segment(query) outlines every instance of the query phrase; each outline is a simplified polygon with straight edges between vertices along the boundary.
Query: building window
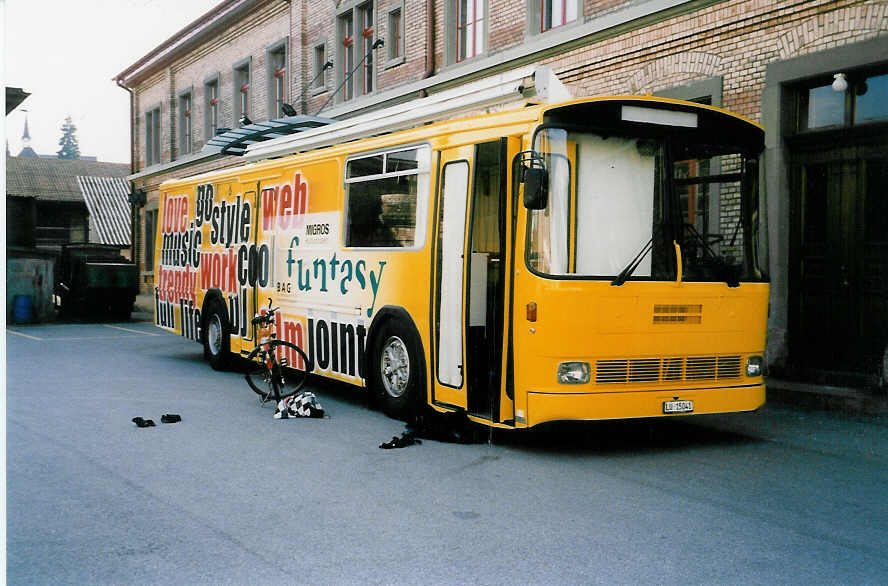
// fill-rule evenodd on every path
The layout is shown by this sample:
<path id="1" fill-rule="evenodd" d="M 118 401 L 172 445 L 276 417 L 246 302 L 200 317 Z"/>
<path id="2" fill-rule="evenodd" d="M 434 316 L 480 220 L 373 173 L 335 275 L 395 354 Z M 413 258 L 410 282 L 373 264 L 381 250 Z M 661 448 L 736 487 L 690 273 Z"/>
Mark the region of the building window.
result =
<path id="1" fill-rule="evenodd" d="M 346 101 L 358 96 L 368 94 L 374 91 L 375 81 L 375 73 L 373 47 L 375 40 L 375 19 L 374 2 L 363 2 L 339 15 L 337 33 L 340 55 L 338 60 L 339 70 L 337 76 L 340 82 L 344 82 L 342 100 Z"/>
<path id="2" fill-rule="evenodd" d="M 404 34 L 403 5 L 390 10 L 388 13 L 387 24 L 387 37 L 386 41 L 388 66 L 395 65 L 404 61 L 405 50 L 404 49 Z"/>
<path id="3" fill-rule="evenodd" d="M 484 42 L 485 38 L 484 31 L 485 27 L 484 18 L 486 9 L 484 0 L 456 0 L 456 17 L 457 61 L 462 61 L 482 54 L 485 50 Z"/>
<path id="4" fill-rule="evenodd" d="M 359 6 L 357 10 L 360 17 L 362 44 L 364 60 L 362 68 L 360 72 L 361 76 L 360 82 L 363 94 L 367 94 L 373 91 L 374 87 L 374 71 L 373 46 L 375 33 L 374 24 L 374 14 L 372 1 Z"/>
<path id="5" fill-rule="evenodd" d="M 236 126 L 241 124 L 241 120 L 245 117 L 249 119 L 250 115 L 251 81 L 251 75 L 250 60 L 248 59 L 234 66 L 233 77 L 234 82 L 233 86 L 234 96 L 233 104 L 234 124 Z"/>
<path id="6" fill-rule="evenodd" d="M 577 0 L 540 0 L 540 32 L 544 32 L 574 21 L 577 19 Z"/>
<path id="7" fill-rule="evenodd" d="M 192 150 L 192 92 L 189 90 L 179 94 L 178 105 L 178 122 L 179 144 L 179 151 L 181 155 L 190 154 Z"/>
<path id="8" fill-rule="evenodd" d="M 855 85 L 854 97 L 853 122 L 857 124 L 888 119 L 888 73 L 879 75 L 869 76 L 863 79 Z"/>
<path id="9" fill-rule="evenodd" d="M 808 130 L 818 128 L 836 127 L 845 125 L 846 92 L 838 92 L 832 89 L 830 84 L 809 88 L 801 92 L 800 98 L 801 130 Z"/>
<path id="10" fill-rule="evenodd" d="M 339 17 L 338 35 L 340 56 L 339 63 L 339 75 L 344 82 L 343 92 L 342 96 L 344 101 L 351 100 L 354 96 L 354 88 L 351 73 L 354 67 L 354 24 L 352 12 L 350 11 Z"/>
<path id="11" fill-rule="evenodd" d="M 268 104 L 269 118 L 275 118 L 284 116 L 281 105 L 287 101 L 286 89 L 287 91 L 286 41 L 284 40 L 274 45 L 268 50 L 267 57 L 268 70 L 267 74 L 268 80 Z"/>
<path id="12" fill-rule="evenodd" d="M 798 130 L 803 131 L 855 126 L 888 119 L 888 72 L 878 71 L 841 74 L 841 80 L 825 78 L 798 89 Z"/>
<path id="13" fill-rule="evenodd" d="M 207 140 L 211 139 L 216 133 L 219 127 L 219 76 L 217 75 L 205 81 L 204 88 L 205 135 Z"/>
<path id="14" fill-rule="evenodd" d="M 145 147 L 145 165 L 150 166 L 160 163 L 161 153 L 160 147 L 161 143 L 161 108 L 158 106 L 153 109 L 146 112 L 145 117 L 146 140 Z"/>
<path id="15" fill-rule="evenodd" d="M 319 93 L 327 87 L 326 78 L 327 60 L 326 43 L 320 43 L 314 46 L 313 56 L 311 89 L 315 93 Z"/>
<path id="16" fill-rule="evenodd" d="M 153 272 L 154 268 L 154 255 L 158 210 L 145 210 L 144 233 L 144 271 Z"/>

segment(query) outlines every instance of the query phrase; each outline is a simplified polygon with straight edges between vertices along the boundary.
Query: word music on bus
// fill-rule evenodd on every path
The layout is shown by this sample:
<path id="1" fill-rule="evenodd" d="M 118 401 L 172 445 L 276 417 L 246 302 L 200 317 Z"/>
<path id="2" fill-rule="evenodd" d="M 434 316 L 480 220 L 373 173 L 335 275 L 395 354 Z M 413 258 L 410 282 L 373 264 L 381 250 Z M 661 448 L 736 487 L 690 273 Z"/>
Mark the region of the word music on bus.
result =
<path id="1" fill-rule="evenodd" d="M 279 337 L 302 348 L 315 374 L 365 388 L 392 417 L 408 418 L 422 410 L 462 413 L 472 421 L 502 428 L 527 428 L 547 421 L 662 417 L 756 410 L 766 401 L 762 371 L 769 292 L 768 280 L 759 263 L 765 239 L 759 233 L 759 160 L 765 144 L 761 126 L 729 111 L 697 103 L 647 96 L 529 99 L 519 107 L 485 108 L 471 100 L 482 93 L 469 88 L 445 98 L 425 97 L 392 110 L 319 125 L 251 145 L 239 165 L 162 184 L 157 226 L 155 280 L 156 325 L 200 343 L 213 368 L 226 368 L 235 356 L 247 357 L 257 346 L 253 315 L 262 314 L 267 301 L 281 308 L 274 317 Z M 520 98 L 530 85 L 521 82 L 509 90 Z M 464 105 L 465 117 L 455 116 L 454 99 Z"/>

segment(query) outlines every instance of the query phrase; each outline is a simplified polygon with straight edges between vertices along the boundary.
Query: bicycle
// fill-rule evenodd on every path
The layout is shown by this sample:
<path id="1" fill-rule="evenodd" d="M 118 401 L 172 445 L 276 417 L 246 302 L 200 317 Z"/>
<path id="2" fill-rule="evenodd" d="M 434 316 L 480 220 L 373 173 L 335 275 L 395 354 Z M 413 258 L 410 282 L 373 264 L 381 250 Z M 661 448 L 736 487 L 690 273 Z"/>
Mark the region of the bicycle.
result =
<path id="1" fill-rule="evenodd" d="M 259 395 L 263 404 L 273 399 L 277 405 L 281 400 L 297 393 L 306 382 L 308 373 L 312 370 L 312 366 L 305 352 L 297 345 L 287 341 L 278 339 L 275 330 L 275 313 L 281 309 L 270 307 L 273 300 L 269 299 L 269 305 L 265 315 L 258 314 L 250 321 L 256 329 L 256 338 L 259 342 L 246 358 L 249 362 L 245 377 L 251 389 Z"/>

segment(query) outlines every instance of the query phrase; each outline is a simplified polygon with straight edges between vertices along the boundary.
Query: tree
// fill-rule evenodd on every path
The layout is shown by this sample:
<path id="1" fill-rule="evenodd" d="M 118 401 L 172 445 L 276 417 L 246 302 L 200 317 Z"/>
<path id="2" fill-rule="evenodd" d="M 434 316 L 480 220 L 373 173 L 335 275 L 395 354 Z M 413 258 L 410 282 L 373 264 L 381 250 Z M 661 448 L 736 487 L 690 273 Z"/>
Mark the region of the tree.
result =
<path id="1" fill-rule="evenodd" d="M 60 149 L 57 153 L 59 159 L 80 159 L 80 154 L 78 142 L 76 135 L 76 126 L 72 123 L 72 118 L 68 116 L 61 128 L 62 132 L 62 136 L 59 141 Z"/>

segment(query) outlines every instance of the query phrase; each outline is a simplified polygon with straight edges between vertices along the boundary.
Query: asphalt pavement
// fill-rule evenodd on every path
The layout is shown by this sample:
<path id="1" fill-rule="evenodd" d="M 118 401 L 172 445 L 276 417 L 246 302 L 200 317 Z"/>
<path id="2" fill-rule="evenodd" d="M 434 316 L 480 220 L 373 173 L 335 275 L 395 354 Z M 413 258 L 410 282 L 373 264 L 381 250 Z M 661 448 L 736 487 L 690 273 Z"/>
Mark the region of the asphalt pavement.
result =
<path id="1" fill-rule="evenodd" d="M 486 433 L 469 445 L 430 440 L 403 449 L 381 450 L 378 446 L 403 430 L 403 425 L 367 407 L 360 392 L 321 381 L 312 385 L 329 417 L 322 419 L 273 420 L 271 406 L 261 406 L 238 372 L 214 372 L 203 362 L 200 346 L 135 319 L 124 323 L 11 326 L 7 328 L 7 573 L 9 584 L 550 584 L 883 584 L 888 582 L 888 498 L 888 419 L 884 416 L 801 409 L 772 404 L 753 414 L 630 421 L 544 425 L 529 431 Z M 130 420 L 137 416 L 154 419 L 156 427 L 138 428 Z M 163 413 L 181 414 L 180 423 L 160 424 Z"/>

